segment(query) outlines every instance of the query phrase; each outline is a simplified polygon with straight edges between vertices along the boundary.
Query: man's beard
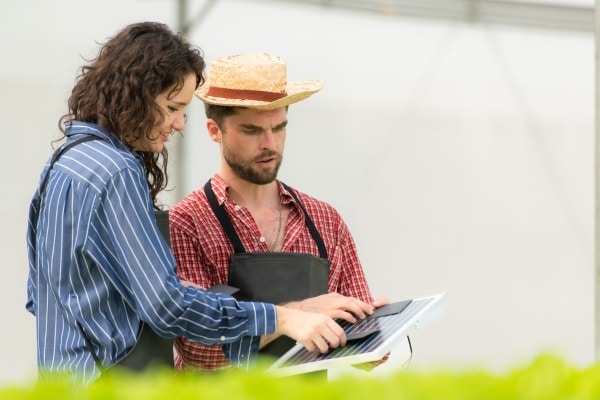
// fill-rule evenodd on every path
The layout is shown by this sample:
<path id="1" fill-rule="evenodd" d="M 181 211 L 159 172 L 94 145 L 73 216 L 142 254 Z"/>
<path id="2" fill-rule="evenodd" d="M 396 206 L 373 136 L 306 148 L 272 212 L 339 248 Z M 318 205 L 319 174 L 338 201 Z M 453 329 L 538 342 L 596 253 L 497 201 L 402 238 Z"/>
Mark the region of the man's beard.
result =
<path id="1" fill-rule="evenodd" d="M 236 154 L 225 151 L 224 154 L 224 159 L 237 176 L 253 184 L 262 185 L 268 184 L 274 181 L 277 175 L 282 162 L 282 158 L 276 151 L 267 151 L 254 159 L 248 165 L 244 165 L 239 159 Z M 276 156 L 276 163 L 274 169 L 263 169 L 253 168 L 257 160 L 263 159 Z"/>

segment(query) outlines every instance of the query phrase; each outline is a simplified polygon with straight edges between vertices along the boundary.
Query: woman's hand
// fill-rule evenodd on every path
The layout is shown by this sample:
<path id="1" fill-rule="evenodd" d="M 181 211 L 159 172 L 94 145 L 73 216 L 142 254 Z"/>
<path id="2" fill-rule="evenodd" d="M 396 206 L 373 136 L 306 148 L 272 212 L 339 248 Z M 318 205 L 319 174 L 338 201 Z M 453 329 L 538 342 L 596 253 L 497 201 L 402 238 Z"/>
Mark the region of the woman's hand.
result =
<path id="1" fill-rule="evenodd" d="M 276 331 L 276 334 L 285 335 L 299 342 L 309 351 L 313 351 L 317 349 L 322 353 L 326 352 L 331 348 L 335 348 L 346 345 L 346 337 L 343 330 L 332 318 L 325 314 L 319 313 L 308 312 L 283 306 L 276 306 L 278 323 Z"/>

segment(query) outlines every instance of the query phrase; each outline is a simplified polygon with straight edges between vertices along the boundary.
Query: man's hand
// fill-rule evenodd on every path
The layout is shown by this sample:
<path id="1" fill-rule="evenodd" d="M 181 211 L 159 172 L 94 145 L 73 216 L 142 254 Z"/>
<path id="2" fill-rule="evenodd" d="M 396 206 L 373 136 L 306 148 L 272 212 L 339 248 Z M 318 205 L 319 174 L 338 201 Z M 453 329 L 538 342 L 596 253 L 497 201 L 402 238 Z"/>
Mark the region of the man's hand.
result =
<path id="1" fill-rule="evenodd" d="M 372 305 L 355 298 L 344 296 L 334 292 L 326 294 L 296 302 L 293 302 L 285 304 L 286 307 L 298 309 L 306 311 L 324 313 L 335 319 L 342 319 L 354 324 L 358 319 L 363 319 L 367 316 L 372 314 L 374 309 L 390 302 L 384 298 L 377 299 Z"/>
<path id="2" fill-rule="evenodd" d="M 351 365 L 355 368 L 369 372 L 371 371 L 378 366 L 384 363 L 388 360 L 391 353 L 392 352 L 388 352 L 382 359 L 370 362 L 368 362 L 357 364 L 355 364 Z"/>
<path id="3" fill-rule="evenodd" d="M 390 303 L 388 298 L 386 297 L 380 297 L 376 299 L 375 299 L 372 305 L 373 305 L 374 308 L 378 308 L 382 306 L 386 305 Z"/>
<path id="4" fill-rule="evenodd" d="M 369 304 L 354 298 L 344 296 L 337 293 L 330 293 L 323 295 L 296 302 L 287 303 L 283 306 L 287 308 L 295 309 L 309 312 L 326 314 L 333 319 L 344 319 L 352 323 L 356 322 L 356 316 L 362 319 L 371 314 L 374 309 L 390 303 L 388 299 L 384 297 L 376 299 L 370 307 Z M 277 331 L 269 335 L 262 335 L 260 343 L 260 348 L 262 348 L 280 336 L 282 334 Z"/>
<path id="5" fill-rule="evenodd" d="M 285 335 L 299 342 L 309 351 L 313 351 L 317 349 L 322 353 L 326 352 L 331 348 L 335 348 L 346 345 L 346 337 L 342 328 L 331 318 L 325 314 L 319 313 L 306 312 L 301 310 L 280 306 L 276 306 L 278 323 L 276 334 Z"/>

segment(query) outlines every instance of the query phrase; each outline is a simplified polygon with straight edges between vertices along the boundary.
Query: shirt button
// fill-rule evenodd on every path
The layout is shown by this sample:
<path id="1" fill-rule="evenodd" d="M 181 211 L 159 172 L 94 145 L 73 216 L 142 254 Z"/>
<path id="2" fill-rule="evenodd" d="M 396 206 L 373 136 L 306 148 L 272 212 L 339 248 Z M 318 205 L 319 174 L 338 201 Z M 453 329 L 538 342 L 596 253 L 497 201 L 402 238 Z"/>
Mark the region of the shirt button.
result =
<path id="1" fill-rule="evenodd" d="M 237 205 L 234 207 L 235 211 L 239 211 L 241 208 L 241 206 Z"/>
<path id="2" fill-rule="evenodd" d="M 221 341 L 225 341 L 226 340 L 225 336 L 221 336 L 220 339 Z"/>
<path id="3" fill-rule="evenodd" d="M 261 236 L 259 239 L 260 242 L 263 243 L 267 240 L 265 238 Z"/>

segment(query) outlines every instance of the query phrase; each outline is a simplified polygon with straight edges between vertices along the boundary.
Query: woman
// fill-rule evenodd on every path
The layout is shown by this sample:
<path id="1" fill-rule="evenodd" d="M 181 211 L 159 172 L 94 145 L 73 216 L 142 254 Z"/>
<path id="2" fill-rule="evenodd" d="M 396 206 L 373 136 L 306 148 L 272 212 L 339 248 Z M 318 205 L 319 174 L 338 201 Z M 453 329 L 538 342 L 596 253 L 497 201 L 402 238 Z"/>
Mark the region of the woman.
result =
<path id="1" fill-rule="evenodd" d="M 236 302 L 231 296 L 213 294 L 181 283 L 176 276 L 176 263 L 157 227 L 154 215 L 157 194 L 167 185 L 167 152 L 164 146 L 171 134 L 185 127 L 185 109 L 201 82 L 205 64 L 200 51 L 160 23 L 137 23 L 126 27 L 102 46 L 97 57 L 82 69 L 68 102 L 69 112 L 59 120 L 68 148 L 44 168 L 40 186 L 34 195 L 30 208 L 28 234 L 29 279 L 27 309 L 36 316 L 39 371 L 68 372 L 86 383 L 98 377 L 103 369 L 119 363 L 134 347 L 144 324 L 164 338 L 184 337 L 205 344 L 222 343 L 235 366 L 247 367 L 258 348 L 259 336 L 276 332 L 297 339 L 308 348 L 323 351 L 346 343 L 344 333 L 332 319 L 323 314 L 306 313 L 269 304 Z"/>

